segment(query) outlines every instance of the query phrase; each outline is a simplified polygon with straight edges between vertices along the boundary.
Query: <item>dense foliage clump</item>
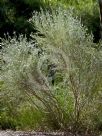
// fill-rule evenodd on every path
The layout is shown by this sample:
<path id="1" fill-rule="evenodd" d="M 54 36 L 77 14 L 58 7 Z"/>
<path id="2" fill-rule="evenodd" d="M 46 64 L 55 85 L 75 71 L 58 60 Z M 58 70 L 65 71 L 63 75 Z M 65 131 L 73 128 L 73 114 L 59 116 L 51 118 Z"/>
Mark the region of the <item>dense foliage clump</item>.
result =
<path id="1" fill-rule="evenodd" d="M 66 129 L 77 132 L 80 131 L 86 132 L 86 133 L 94 131 L 100 131 L 102 123 L 101 117 L 102 111 L 101 105 L 102 85 L 102 51 L 97 45 L 93 43 L 93 39 L 92 35 L 87 34 L 87 29 L 81 23 L 76 16 L 74 17 L 72 10 L 65 10 L 61 8 L 48 12 L 41 10 L 41 13 L 35 12 L 33 13 L 33 17 L 29 20 L 32 25 L 34 24 L 37 29 L 37 34 L 32 33 L 31 36 L 34 41 L 27 41 L 26 37 L 20 36 L 18 39 L 16 36 L 13 38 L 7 37 L 7 39 L 2 39 L 3 48 L 1 52 L 2 59 L 2 63 L 0 79 L 1 85 L 1 99 L 2 103 L 4 103 L 4 97 L 8 99 L 10 106 L 7 107 L 8 111 L 12 111 L 16 104 L 18 107 L 14 111 L 18 115 L 14 118 L 15 113 L 11 112 L 6 112 L 5 108 L 1 106 L 2 111 L 0 120 L 2 120 L 7 116 L 14 116 L 9 121 L 5 119 L 5 123 L 7 121 L 14 125 L 16 129 L 20 127 L 22 128 L 22 123 L 25 124 L 31 121 L 28 118 L 29 114 L 25 114 L 29 108 L 25 110 L 21 109 L 22 105 L 30 104 L 31 110 L 33 104 L 33 112 L 35 116 L 34 118 L 35 120 L 31 122 L 30 127 L 34 124 L 35 128 L 46 129 L 52 128 L 55 129 Z M 43 125 L 41 123 L 34 121 L 39 118 Z M 52 78 L 55 82 L 51 83 Z M 24 112 L 24 116 L 22 115 L 22 111 Z M 28 120 L 25 122 L 26 116 Z M 20 123 L 16 120 L 20 119 Z M 95 45 L 98 48 L 94 48 Z M 32 118 L 34 116 L 31 114 Z M 0 124 L 2 126 L 3 122 Z M 36 125 L 33 123 L 36 122 Z M 29 126 L 25 126 L 25 128 Z"/>
<path id="2" fill-rule="evenodd" d="M 81 18 L 83 24 L 88 27 L 88 32 L 91 33 L 91 31 L 94 35 L 94 42 L 98 42 L 100 38 L 99 29 L 99 10 L 98 1 L 94 0 L 83 0 L 85 1 L 79 0 L 0 0 L 0 18 L 1 22 L 0 24 L 0 28 L 1 34 L 0 32 L 0 37 L 4 37 L 4 33 L 9 33 L 9 35 L 13 36 L 13 32 L 15 31 L 17 35 L 21 34 L 26 35 L 28 40 L 30 39 L 30 33 L 36 31 L 36 28 L 32 27 L 33 26 L 28 23 L 28 19 L 32 16 L 32 12 L 35 11 L 39 11 L 40 13 L 40 8 L 42 8 L 45 10 L 50 10 L 60 6 L 64 8 L 64 9 L 68 9 L 72 8 L 74 10 L 74 14 L 75 16 L 78 15 L 80 21 Z"/>

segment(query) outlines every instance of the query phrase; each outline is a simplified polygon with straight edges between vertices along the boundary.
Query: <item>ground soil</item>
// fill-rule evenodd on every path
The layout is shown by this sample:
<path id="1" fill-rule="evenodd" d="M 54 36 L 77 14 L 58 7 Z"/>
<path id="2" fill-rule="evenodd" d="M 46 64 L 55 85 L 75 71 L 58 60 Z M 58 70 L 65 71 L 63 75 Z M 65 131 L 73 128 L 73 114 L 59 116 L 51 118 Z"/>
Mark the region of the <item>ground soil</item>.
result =
<path id="1" fill-rule="evenodd" d="M 54 133 L 56 132 L 51 133 L 39 132 L 29 132 L 15 131 L 0 131 L 0 136 L 64 136 L 64 133 L 56 133 L 58 132 Z M 71 135 L 70 134 L 70 136 L 71 136 Z"/>
<path id="2" fill-rule="evenodd" d="M 87 134 L 88 135 L 83 134 L 79 134 L 81 135 L 78 134 L 74 135 L 76 134 L 69 133 L 59 132 L 61 133 L 57 132 L 48 133 L 44 132 L 37 132 L 31 131 L 33 132 L 18 131 L 13 131 L 9 130 L 11 131 L 0 131 L 0 136 L 95 136 L 97 135 L 93 135 Z"/>

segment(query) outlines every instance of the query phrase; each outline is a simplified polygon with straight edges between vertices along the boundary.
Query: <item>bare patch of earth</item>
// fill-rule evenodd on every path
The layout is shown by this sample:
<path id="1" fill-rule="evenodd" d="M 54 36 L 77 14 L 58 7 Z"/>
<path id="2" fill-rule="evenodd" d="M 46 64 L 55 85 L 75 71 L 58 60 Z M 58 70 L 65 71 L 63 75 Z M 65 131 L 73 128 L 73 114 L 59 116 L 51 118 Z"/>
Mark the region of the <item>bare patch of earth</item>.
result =
<path id="1" fill-rule="evenodd" d="M 0 136 L 65 136 L 65 134 L 63 133 L 59 133 L 55 132 L 51 133 L 39 132 L 29 132 L 15 131 L 0 131 Z M 70 134 L 70 136 L 71 136 L 71 135 Z"/>
<path id="2" fill-rule="evenodd" d="M 0 131 L 0 136 L 92 136 L 92 135 L 87 135 L 83 134 L 81 135 L 77 134 L 77 135 L 70 133 L 68 133 L 60 132 L 61 133 L 57 132 L 48 133 L 44 132 L 37 132 L 31 131 L 33 132 L 18 131 Z M 96 136 L 94 134 L 93 136 Z"/>

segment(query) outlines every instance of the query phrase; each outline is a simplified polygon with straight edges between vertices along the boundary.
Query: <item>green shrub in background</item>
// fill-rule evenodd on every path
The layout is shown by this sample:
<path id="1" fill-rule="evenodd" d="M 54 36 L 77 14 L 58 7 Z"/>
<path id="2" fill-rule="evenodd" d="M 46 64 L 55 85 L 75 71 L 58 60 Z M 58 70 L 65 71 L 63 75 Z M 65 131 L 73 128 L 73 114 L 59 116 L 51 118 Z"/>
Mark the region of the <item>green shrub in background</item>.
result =
<path id="1" fill-rule="evenodd" d="M 32 14 L 33 10 L 40 11 L 40 7 L 42 7 L 43 8 L 45 4 L 44 3 L 43 1 L 39 0 L 34 0 L 30 1 L 26 0 L 0 0 L 0 21 L 1 19 L 0 28 L 0 32 L 1 30 L 0 37 L 2 37 L 3 38 L 5 33 L 6 35 L 8 32 L 10 36 L 13 36 L 13 32 L 15 31 L 17 35 L 21 34 L 26 35 L 29 40 L 29 36 L 32 31 L 35 31 L 34 28 L 32 28 L 31 24 L 30 26 L 27 20 L 32 16 Z"/>
<path id="2" fill-rule="evenodd" d="M 88 28 L 88 32 L 91 33 L 91 31 L 94 35 L 94 42 L 98 42 L 100 38 L 99 29 L 100 24 L 99 23 L 99 10 L 98 1 L 94 0 L 83 0 L 85 1 L 79 0 L 21 0 L 8 0 L 1 0 L 0 3 L 0 13 L 1 19 L 0 28 L 1 34 L 0 32 L 0 37 L 4 37 L 4 33 L 8 33 L 7 32 L 12 36 L 14 31 L 18 34 L 16 35 L 22 34 L 26 35 L 29 40 L 30 38 L 30 33 L 35 31 L 35 28 L 30 25 L 27 20 L 32 16 L 32 12 L 35 11 L 40 11 L 40 8 L 42 8 L 46 10 L 50 10 L 51 8 L 55 8 L 54 9 L 59 6 L 61 6 L 65 8 L 65 9 L 69 8 L 73 8 L 75 16 L 78 15 L 79 19 L 81 18 L 83 24 Z"/>
<path id="3" fill-rule="evenodd" d="M 81 131 L 85 132 L 92 131 L 101 131 L 101 124 L 102 126 L 101 118 L 102 110 L 101 106 L 102 72 L 102 62 L 101 64 L 102 56 L 102 51 L 96 49 L 92 47 L 97 45 L 93 43 L 93 39 L 92 35 L 88 35 L 86 27 L 83 27 L 78 19 L 73 17 L 73 11 L 62 10 L 60 7 L 59 9 L 45 12 L 43 10 L 39 13 L 34 11 L 33 17 L 30 19 L 30 23 L 34 23 L 39 33 L 34 34 L 30 35 L 36 40 L 27 42 L 29 41 L 21 35 L 17 42 L 16 37 L 12 38 L 8 37 L 6 40 L 2 39 L 2 42 L 4 46 L 2 52 L 5 63 L 2 67 L 1 79 L 3 80 L 4 84 L 2 91 L 8 94 L 7 91 L 11 95 L 10 100 L 15 102 L 15 96 L 19 97 L 22 93 L 26 95 L 25 100 L 30 100 L 35 108 L 39 109 L 34 111 L 35 120 L 37 118 L 36 113 L 39 110 L 43 113 L 38 118 L 40 117 L 39 122 L 43 120 L 47 129 L 69 129 L 76 132 Z M 49 62 L 55 65 L 54 69 L 59 77 L 56 77 L 54 85 L 50 84 L 49 77 L 48 78 L 47 63 L 45 62 Z M 33 116 L 31 113 L 31 118 L 25 116 L 28 116 L 22 108 L 22 115 L 19 119 L 21 123 L 21 128 L 25 123 L 25 128 L 28 127 L 26 123 L 32 128 L 33 123 L 29 124 L 29 122 Z M 63 79 L 59 80 L 60 76 Z"/>
<path id="4" fill-rule="evenodd" d="M 65 9 L 68 8 L 73 8 L 75 16 L 77 15 L 79 17 L 79 21 L 81 18 L 82 23 L 88 28 L 88 32 L 91 33 L 93 33 L 94 37 L 94 42 L 98 42 L 100 38 L 100 28 L 99 9 L 98 1 L 94 0 L 83 0 L 85 1 L 79 0 L 58 0 L 54 1 L 52 0 L 49 2 L 54 8 L 54 6 L 58 6 L 59 5 L 65 8 Z"/>

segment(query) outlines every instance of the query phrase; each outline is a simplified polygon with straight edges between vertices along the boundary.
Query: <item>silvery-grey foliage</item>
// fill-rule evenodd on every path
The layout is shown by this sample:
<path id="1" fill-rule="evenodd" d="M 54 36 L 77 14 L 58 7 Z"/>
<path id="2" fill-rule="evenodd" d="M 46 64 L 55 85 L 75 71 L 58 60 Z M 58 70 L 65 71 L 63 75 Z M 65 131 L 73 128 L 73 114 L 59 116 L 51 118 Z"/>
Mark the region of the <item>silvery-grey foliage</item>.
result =
<path id="1" fill-rule="evenodd" d="M 52 120 L 57 122 L 61 127 L 64 125 L 64 112 L 67 112 L 67 115 L 70 115 L 72 120 L 74 120 L 74 123 L 78 123 L 81 117 L 82 121 L 85 117 L 85 122 L 87 122 L 91 114 L 97 110 L 97 104 L 93 104 L 98 102 L 102 95 L 101 91 L 102 87 L 102 50 L 98 51 L 94 47 L 92 35 L 91 36 L 87 34 L 87 30 L 81 23 L 77 18 L 74 18 L 72 12 L 70 11 L 63 10 L 59 8 L 58 10 L 50 12 L 46 12 L 42 10 L 40 13 L 35 12 L 33 16 L 29 21 L 34 24 L 38 31 L 45 36 L 41 37 L 38 33 L 30 35 L 37 41 L 33 44 L 37 44 L 39 48 L 35 48 L 32 46 L 32 42 L 27 42 L 26 38 L 20 37 L 18 41 L 15 38 L 3 41 L 4 47 L 3 52 L 2 50 L 3 56 L 3 60 L 5 61 L 5 65 L 3 65 L 3 72 L 1 75 L 2 79 L 3 79 L 8 90 L 20 90 L 25 91 L 28 95 L 32 94 L 35 98 L 34 104 L 40 108 L 44 109 L 48 113 L 52 114 Z M 50 84 L 49 75 L 45 74 L 49 71 L 46 70 L 47 64 L 47 60 L 51 64 L 55 65 L 55 70 L 60 72 L 64 77 L 61 83 L 54 86 Z M 68 95 L 65 96 L 64 106 L 67 105 L 62 107 L 58 99 L 55 94 L 56 88 L 61 90 Z M 39 57 L 39 49 L 43 50 Z M 92 108 L 88 109 L 90 105 Z M 101 95 L 95 95 L 99 93 Z M 87 117 L 83 113 L 84 111 Z M 40 102 L 40 106 L 39 104 L 38 100 Z"/>

